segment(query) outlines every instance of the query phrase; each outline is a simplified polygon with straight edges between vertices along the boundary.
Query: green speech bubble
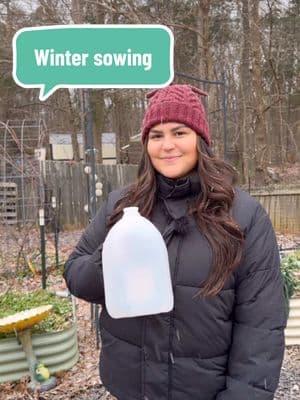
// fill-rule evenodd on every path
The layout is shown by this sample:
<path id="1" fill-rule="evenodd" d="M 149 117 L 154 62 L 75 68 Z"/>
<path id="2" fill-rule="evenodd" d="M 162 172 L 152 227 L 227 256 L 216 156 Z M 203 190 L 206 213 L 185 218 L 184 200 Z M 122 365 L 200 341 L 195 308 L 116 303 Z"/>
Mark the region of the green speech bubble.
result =
<path id="1" fill-rule="evenodd" d="M 18 85 L 27 88 L 40 88 L 40 100 L 46 100 L 53 92 L 59 88 L 155 88 L 167 86 L 174 78 L 173 61 L 174 38 L 171 30 L 163 25 L 69 25 L 63 26 L 54 26 L 25 28 L 18 31 L 13 38 L 13 78 Z"/>

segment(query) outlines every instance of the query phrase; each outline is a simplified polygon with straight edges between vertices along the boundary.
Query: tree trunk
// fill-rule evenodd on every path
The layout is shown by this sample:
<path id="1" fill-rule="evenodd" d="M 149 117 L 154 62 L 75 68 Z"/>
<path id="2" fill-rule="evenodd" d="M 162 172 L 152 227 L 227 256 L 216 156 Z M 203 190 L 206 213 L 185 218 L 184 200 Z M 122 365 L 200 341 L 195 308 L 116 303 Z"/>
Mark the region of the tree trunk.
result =
<path id="1" fill-rule="evenodd" d="M 210 13 L 211 9 L 211 0 L 201 1 L 198 1 L 197 11 L 196 28 L 199 33 L 197 35 L 197 43 L 198 65 L 198 72 L 197 77 L 201 79 L 210 80 L 214 80 L 213 63 L 211 51 L 211 47 L 212 45 L 210 35 L 210 31 L 211 17 Z M 219 109 L 217 98 L 217 86 L 215 85 L 204 84 L 204 90 L 210 93 L 207 103 L 207 110 L 210 121 L 209 122 L 212 134 L 212 140 L 214 151 L 217 155 L 221 155 L 222 151 L 222 145 L 223 139 L 218 128 L 219 126 L 216 115 Z M 205 101 L 207 100 L 201 99 Z"/>
<path id="2" fill-rule="evenodd" d="M 80 24 L 82 21 L 82 12 L 81 1 L 79 0 L 72 0 L 71 7 L 71 15 L 73 20 L 75 24 Z"/>
<path id="3" fill-rule="evenodd" d="M 257 184 L 263 184 L 266 176 L 266 168 L 270 160 L 270 154 L 267 137 L 266 113 L 265 112 L 266 105 L 265 100 L 265 94 L 263 88 L 263 83 L 261 69 L 262 64 L 261 43 L 260 23 L 259 6 L 259 0 L 252 0 L 250 3 L 250 37 L 252 38 L 251 45 L 252 77 L 253 76 L 252 82 L 253 86 L 253 105 L 255 110 L 254 121 L 255 154 L 255 180 Z"/>
<path id="4" fill-rule="evenodd" d="M 249 5 L 249 0 L 242 0 L 241 3 L 242 7 L 241 11 L 242 19 L 242 29 L 243 33 L 242 42 L 242 51 L 240 69 L 240 77 L 239 98 L 240 104 L 239 111 L 240 143 L 242 160 L 242 169 L 244 181 L 245 183 L 249 183 L 250 177 L 252 176 L 253 168 L 251 149 L 253 149 L 253 138 L 250 125 L 250 111 L 249 107 L 251 102 L 250 96 L 251 90 L 250 63 L 250 28 Z"/>
<path id="5" fill-rule="evenodd" d="M 74 114 L 78 111 L 75 109 L 74 111 L 74 106 L 71 99 L 71 94 L 69 90 L 66 91 L 67 98 L 68 112 L 69 119 L 69 124 L 71 128 L 71 138 L 73 153 L 73 160 L 79 162 L 80 160 L 79 146 L 77 136 L 77 128 L 76 123 L 74 123 L 76 119 Z"/>
<path id="6" fill-rule="evenodd" d="M 197 48 L 196 50 L 198 54 L 198 77 L 208 80 L 212 78 L 212 59 L 210 49 L 210 34 L 209 30 L 210 26 L 210 0 L 198 1 L 197 15 L 196 22 L 196 29 L 200 32 L 197 36 Z"/>
<path id="7" fill-rule="evenodd" d="M 97 90 L 92 92 L 92 106 L 94 118 L 93 130 L 95 147 L 97 149 L 96 156 L 96 163 L 102 163 L 102 135 L 104 128 L 105 115 L 104 94 L 103 90 Z"/>

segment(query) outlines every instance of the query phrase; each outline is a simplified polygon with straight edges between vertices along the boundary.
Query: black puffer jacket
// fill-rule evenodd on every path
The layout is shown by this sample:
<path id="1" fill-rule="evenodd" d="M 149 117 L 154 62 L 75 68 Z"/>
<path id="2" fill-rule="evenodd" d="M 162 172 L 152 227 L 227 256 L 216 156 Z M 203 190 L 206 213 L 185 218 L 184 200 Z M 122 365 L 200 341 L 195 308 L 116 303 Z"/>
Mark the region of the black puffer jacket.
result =
<path id="1" fill-rule="evenodd" d="M 209 298 L 193 297 L 199 289 L 199 282 L 203 282 L 208 275 L 211 263 L 211 250 L 206 240 L 197 227 L 193 218 L 186 216 L 187 204 L 200 190 L 196 177 L 178 180 L 174 187 L 168 179 L 159 178 L 159 197 L 152 221 L 164 236 L 167 243 L 174 293 L 175 304 L 173 312 L 145 317 L 118 319 L 111 318 L 105 309 L 101 256 L 102 246 L 106 233 L 106 221 L 121 193 L 112 191 L 107 201 L 83 235 L 66 264 L 64 276 L 71 293 L 88 301 L 103 304 L 100 320 L 102 343 L 100 362 L 101 379 L 108 390 L 120 400 L 272 400 L 278 383 L 284 348 L 284 329 L 286 322 L 286 313 L 276 240 L 269 218 L 258 202 L 241 190 L 236 189 L 233 212 L 236 220 L 244 232 L 246 239 L 242 262 L 234 274 L 228 279 L 224 288 L 217 296 Z"/>

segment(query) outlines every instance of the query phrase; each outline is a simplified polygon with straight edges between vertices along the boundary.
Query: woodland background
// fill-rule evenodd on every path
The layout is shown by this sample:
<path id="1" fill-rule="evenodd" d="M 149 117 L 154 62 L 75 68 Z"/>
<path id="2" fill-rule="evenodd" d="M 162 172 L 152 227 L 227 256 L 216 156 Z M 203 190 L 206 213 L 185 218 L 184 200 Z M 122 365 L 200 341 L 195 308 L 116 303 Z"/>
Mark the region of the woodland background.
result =
<path id="1" fill-rule="evenodd" d="M 83 131 L 82 90 L 59 89 L 45 103 L 38 100 L 39 90 L 19 88 L 12 79 L 12 39 L 15 32 L 22 27 L 77 23 L 100 24 L 165 24 L 173 31 L 175 40 L 175 52 L 174 61 L 175 73 L 212 81 L 225 81 L 227 108 L 227 138 L 224 144 L 224 115 L 222 111 L 223 85 L 202 84 L 192 79 L 176 75 L 176 82 L 189 83 L 204 88 L 209 94 L 207 106 L 213 139 L 213 146 L 216 153 L 229 159 L 238 169 L 243 183 L 266 184 L 279 181 L 287 170 L 300 171 L 300 87 L 299 41 L 300 35 L 300 0 L 234 0 L 230 1 L 206 0 L 86 0 L 0 0 L 0 122 L 5 125 L 9 121 L 44 120 L 46 140 L 51 132 L 71 132 L 75 161 L 80 160 L 76 133 Z M 90 90 L 95 145 L 98 150 L 97 161 L 101 163 L 101 132 L 116 132 L 117 163 L 136 163 L 140 152 L 138 144 L 132 145 L 125 152 L 120 149 L 130 143 L 130 137 L 139 133 L 142 116 L 146 106 L 144 90 L 124 89 L 104 90 Z M 27 141 L 28 151 L 33 151 Z"/>

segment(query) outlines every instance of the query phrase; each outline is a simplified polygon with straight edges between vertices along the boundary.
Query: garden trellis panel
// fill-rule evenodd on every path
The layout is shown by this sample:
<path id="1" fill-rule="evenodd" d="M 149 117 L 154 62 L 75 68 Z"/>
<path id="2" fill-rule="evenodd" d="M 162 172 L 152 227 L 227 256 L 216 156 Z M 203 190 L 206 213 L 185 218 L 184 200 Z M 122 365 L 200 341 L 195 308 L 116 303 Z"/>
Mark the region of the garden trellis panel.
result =
<path id="1" fill-rule="evenodd" d="M 2 188 L 1 203 L 1 224 L 10 224 L 13 222 L 17 224 L 36 223 L 37 219 L 37 209 L 40 204 L 44 202 L 41 163 L 37 159 L 34 152 L 46 145 L 46 128 L 43 120 L 10 120 L 4 122 L 0 120 L 0 183 Z M 15 196 L 14 200 L 10 199 L 6 190 L 2 189 L 5 187 L 15 187 Z M 13 200 L 15 205 L 13 208 Z"/>

